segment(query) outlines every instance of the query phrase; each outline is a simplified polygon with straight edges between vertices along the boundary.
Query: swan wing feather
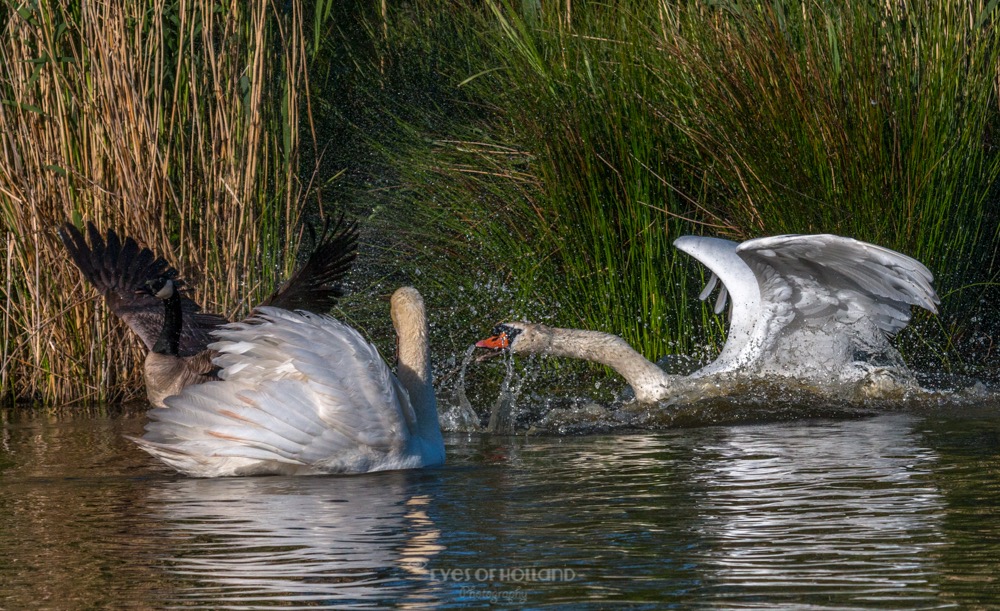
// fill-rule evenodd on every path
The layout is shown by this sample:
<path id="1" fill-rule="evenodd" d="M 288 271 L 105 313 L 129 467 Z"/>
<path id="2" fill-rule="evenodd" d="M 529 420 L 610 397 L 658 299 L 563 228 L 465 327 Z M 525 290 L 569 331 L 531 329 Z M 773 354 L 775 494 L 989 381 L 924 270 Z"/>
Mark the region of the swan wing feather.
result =
<path id="1" fill-rule="evenodd" d="M 891 335 L 903 329 L 910 320 L 910 306 L 918 306 L 936 313 L 939 300 L 933 286 L 933 275 L 924 265 L 910 257 L 883 247 L 840 236 L 823 234 L 819 235 L 786 235 L 754 239 L 740 244 L 736 249 L 761 281 L 763 300 L 772 302 L 789 299 L 793 292 L 798 299 L 792 304 L 800 315 L 814 315 L 818 297 L 824 305 L 838 308 L 852 318 L 863 312 L 884 332 Z"/>
<path id="2" fill-rule="evenodd" d="M 758 280 L 753 271 L 737 253 L 738 244 L 726 239 L 698 236 L 683 236 L 674 241 L 674 246 L 690 255 L 707 267 L 713 273 L 699 297 L 705 301 L 720 280 L 723 285 L 715 305 L 715 312 L 721 313 L 728 299 L 731 304 L 730 324 L 726 342 L 719 356 L 713 364 L 699 371 L 705 373 L 730 369 L 742 366 L 747 357 L 749 346 L 753 340 L 761 304 L 760 290 Z"/>
<path id="3" fill-rule="evenodd" d="M 685 236 L 675 241 L 675 245 L 700 261 L 714 273 L 699 298 L 707 299 L 716 283 L 716 275 L 723 285 L 714 309 L 718 314 L 724 307 L 728 292 L 731 304 L 728 338 L 717 360 L 698 371 L 697 376 L 770 363 L 773 369 L 788 372 L 803 367 L 832 372 L 851 359 L 858 348 L 870 353 L 892 353 L 886 337 L 903 329 L 909 323 L 911 306 L 920 306 L 934 313 L 939 300 L 933 288 L 933 274 L 918 261 L 895 251 L 849 238 L 824 234 L 820 235 L 788 235 L 760 238 L 738 243 L 716 238 Z"/>
<path id="4" fill-rule="evenodd" d="M 166 400 L 166 408 L 152 410 L 142 447 L 160 457 L 161 445 L 170 445 L 173 451 L 207 452 L 236 459 L 314 466 L 330 471 L 361 471 L 389 453 L 404 449 L 411 435 L 409 400 L 376 349 L 353 329 L 327 316 L 263 307 L 253 319 L 218 328 L 212 348 L 220 352 L 216 360 L 223 381 L 192 386 Z M 279 373 L 276 363 L 286 365 Z"/>

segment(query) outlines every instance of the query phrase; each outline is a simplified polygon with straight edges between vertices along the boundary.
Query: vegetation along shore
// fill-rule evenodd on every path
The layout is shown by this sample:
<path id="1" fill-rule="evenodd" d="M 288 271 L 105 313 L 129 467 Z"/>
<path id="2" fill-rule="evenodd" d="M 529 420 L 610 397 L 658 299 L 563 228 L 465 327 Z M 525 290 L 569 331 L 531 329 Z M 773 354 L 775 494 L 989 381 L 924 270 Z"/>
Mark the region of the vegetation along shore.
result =
<path id="1" fill-rule="evenodd" d="M 179 268 L 206 309 L 239 319 L 295 268 L 300 243 L 314 239 L 306 226 L 343 211 L 362 227 L 361 250 L 336 313 L 392 353 L 384 299 L 403 283 L 417 286 L 428 302 L 434 359 L 445 385 L 466 348 L 499 320 L 519 318 L 619 334 L 648 358 L 684 353 L 708 360 L 721 344 L 725 320 L 697 301 L 703 272 L 670 244 L 684 233 L 740 239 L 787 233 L 838 233 L 915 256 L 933 271 L 942 301 L 939 318 L 920 313 L 897 342 L 915 368 L 993 375 L 995 352 L 1000 200 L 1000 7 L 991 1 L 842 2 L 638 1 L 587 3 L 528 0 L 335 2 L 330 0 L 230 3 L 195 0 L 185 3 L 4 3 L 0 9 L 0 259 L 2 263 L 2 399 L 49 404 L 120 401 L 142 397 L 142 348 L 86 284 L 63 250 L 54 229 L 67 219 L 132 236 Z M 501 364 L 490 364 L 477 375 L 496 376 Z"/>

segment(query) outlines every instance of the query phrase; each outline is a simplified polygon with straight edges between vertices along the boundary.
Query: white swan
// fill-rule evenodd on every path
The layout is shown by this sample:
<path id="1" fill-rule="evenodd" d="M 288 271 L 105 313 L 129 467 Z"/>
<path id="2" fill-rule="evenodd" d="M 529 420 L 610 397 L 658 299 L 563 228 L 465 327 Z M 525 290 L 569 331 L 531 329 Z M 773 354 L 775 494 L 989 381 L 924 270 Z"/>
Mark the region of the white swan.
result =
<path id="1" fill-rule="evenodd" d="M 726 343 L 717 359 L 685 379 L 694 380 L 724 373 L 782 376 L 824 385 L 857 380 L 871 369 L 870 363 L 881 362 L 906 370 L 887 338 L 905 327 L 910 318 L 910 306 L 920 306 L 936 314 L 939 300 L 932 286 L 933 276 L 923 264 L 895 251 L 849 238 L 827 235 L 787 235 L 754 239 L 739 244 L 725 239 L 685 236 L 675 240 L 675 246 L 699 260 L 714 273 L 700 297 L 705 300 L 721 279 L 723 285 L 715 306 L 718 314 L 730 298 L 730 323 Z M 585 359 L 611 367 L 626 379 L 642 404 L 669 399 L 685 378 L 666 374 L 615 335 L 600 332 L 553 328 L 531 323 L 506 323 L 498 327 L 494 336 L 476 343 L 480 347 Z"/>
<path id="2" fill-rule="evenodd" d="M 192 386 L 165 400 L 166 407 L 153 409 L 143 438 L 131 438 L 143 449 L 182 473 L 202 477 L 265 474 L 355 473 L 424 467 L 444 463 L 445 452 L 438 420 L 429 355 L 428 330 L 422 297 L 414 288 L 404 287 L 392 294 L 391 315 L 398 339 L 398 377 L 393 375 L 375 348 L 355 330 L 328 316 L 261 306 L 248 322 L 228 324 L 212 332 L 218 340 L 212 345 L 221 380 Z"/>

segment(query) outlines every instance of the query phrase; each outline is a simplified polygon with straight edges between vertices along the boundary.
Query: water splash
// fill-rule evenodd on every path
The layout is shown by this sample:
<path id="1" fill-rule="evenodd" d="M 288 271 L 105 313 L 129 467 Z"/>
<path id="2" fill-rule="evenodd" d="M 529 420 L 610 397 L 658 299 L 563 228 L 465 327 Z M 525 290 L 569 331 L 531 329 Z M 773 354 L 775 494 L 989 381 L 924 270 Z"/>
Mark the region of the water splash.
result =
<path id="1" fill-rule="evenodd" d="M 526 372 L 533 372 L 538 369 L 532 367 L 534 358 L 528 357 L 528 365 L 523 376 L 515 376 L 513 356 L 508 353 L 504 357 L 506 368 L 505 376 L 500 388 L 500 393 L 491 411 L 490 419 L 487 428 L 487 432 L 502 434 L 514 434 L 517 412 L 517 400 L 523 389 L 526 382 L 535 376 Z"/>
<path id="2" fill-rule="evenodd" d="M 472 360 L 472 355 L 477 346 L 471 345 L 465 352 L 465 356 L 462 360 L 462 365 L 458 372 L 458 379 L 455 383 L 455 397 L 457 404 L 449 406 L 440 413 L 441 428 L 446 431 L 456 431 L 466 433 L 472 433 L 480 431 L 479 418 L 468 397 L 465 393 L 465 372 Z"/>

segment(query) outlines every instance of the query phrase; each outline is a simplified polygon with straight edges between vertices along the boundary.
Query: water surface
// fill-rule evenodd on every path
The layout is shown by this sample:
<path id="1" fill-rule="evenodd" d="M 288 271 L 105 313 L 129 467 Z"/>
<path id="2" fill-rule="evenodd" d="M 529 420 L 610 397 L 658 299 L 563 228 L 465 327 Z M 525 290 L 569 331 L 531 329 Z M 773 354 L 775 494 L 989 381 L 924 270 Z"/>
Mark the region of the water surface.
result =
<path id="1" fill-rule="evenodd" d="M 0 413 L 0 608 L 214 608 L 400 606 L 412 607 L 565 605 L 730 608 L 985 608 L 1000 605 L 1000 408 L 984 405 L 853 418 L 681 428 L 659 432 L 557 437 L 450 435 L 448 466 L 429 470 L 340 477 L 269 477 L 203 480 L 175 476 L 122 437 L 141 433 L 144 413 L 89 410 Z"/>

